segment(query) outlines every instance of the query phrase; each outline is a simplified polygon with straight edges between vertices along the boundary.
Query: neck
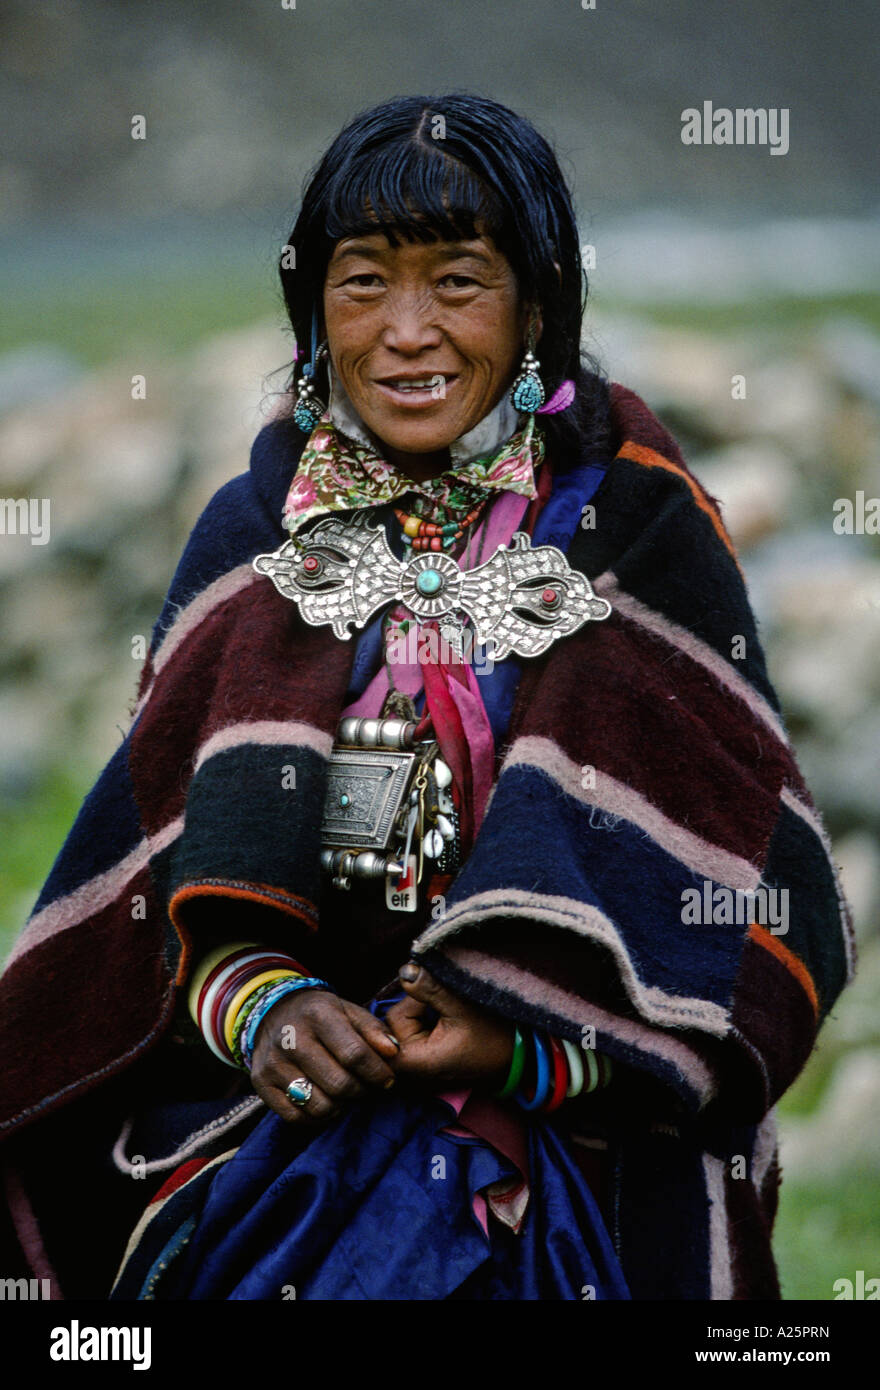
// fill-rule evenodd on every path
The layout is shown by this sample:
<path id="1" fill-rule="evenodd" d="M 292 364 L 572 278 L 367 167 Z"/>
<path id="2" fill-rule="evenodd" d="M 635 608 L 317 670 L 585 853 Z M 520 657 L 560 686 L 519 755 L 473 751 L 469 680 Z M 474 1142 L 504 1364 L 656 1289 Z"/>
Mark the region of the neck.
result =
<path id="1" fill-rule="evenodd" d="M 438 476 L 450 468 L 451 461 L 449 447 L 427 453 L 412 453 L 392 448 L 383 442 L 382 451 L 386 459 L 403 474 L 415 482 L 422 483 Z"/>

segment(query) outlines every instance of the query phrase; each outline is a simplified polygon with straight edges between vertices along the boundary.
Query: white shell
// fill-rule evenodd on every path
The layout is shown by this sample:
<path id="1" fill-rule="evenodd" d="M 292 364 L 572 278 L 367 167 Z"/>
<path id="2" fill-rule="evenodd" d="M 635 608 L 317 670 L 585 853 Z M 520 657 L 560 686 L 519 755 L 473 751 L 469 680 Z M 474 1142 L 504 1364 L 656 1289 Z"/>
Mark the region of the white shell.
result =
<path id="1" fill-rule="evenodd" d="M 431 830 L 426 836 L 424 842 L 424 851 L 427 856 L 432 859 L 438 859 L 443 852 L 444 848 L 444 841 L 442 836 L 438 830 Z"/>
<path id="2" fill-rule="evenodd" d="M 454 828 L 451 822 L 444 815 L 440 814 L 437 817 L 437 828 L 445 841 L 453 840 L 455 833 Z"/>
<path id="3" fill-rule="evenodd" d="M 439 757 L 434 761 L 432 769 L 438 786 L 441 790 L 451 785 L 452 779 L 452 774 L 448 766 Z"/>

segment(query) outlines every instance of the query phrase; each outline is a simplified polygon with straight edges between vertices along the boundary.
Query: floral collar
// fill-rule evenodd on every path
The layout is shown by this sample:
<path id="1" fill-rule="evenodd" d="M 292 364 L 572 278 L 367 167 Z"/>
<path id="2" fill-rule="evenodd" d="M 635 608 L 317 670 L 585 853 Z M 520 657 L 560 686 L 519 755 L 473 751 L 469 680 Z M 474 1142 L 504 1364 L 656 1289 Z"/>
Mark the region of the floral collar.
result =
<path id="1" fill-rule="evenodd" d="M 509 490 L 533 499 L 537 494 L 535 474 L 545 455 L 544 437 L 531 414 L 523 428 L 512 435 L 498 450 L 456 466 L 433 479 L 417 484 L 384 459 L 373 446 L 348 438 L 335 425 L 326 411 L 307 440 L 283 509 L 283 524 L 292 534 L 318 516 L 340 511 L 371 507 L 402 499 L 407 494 L 415 494 L 414 509 L 431 520 L 468 510 L 490 490 Z"/>

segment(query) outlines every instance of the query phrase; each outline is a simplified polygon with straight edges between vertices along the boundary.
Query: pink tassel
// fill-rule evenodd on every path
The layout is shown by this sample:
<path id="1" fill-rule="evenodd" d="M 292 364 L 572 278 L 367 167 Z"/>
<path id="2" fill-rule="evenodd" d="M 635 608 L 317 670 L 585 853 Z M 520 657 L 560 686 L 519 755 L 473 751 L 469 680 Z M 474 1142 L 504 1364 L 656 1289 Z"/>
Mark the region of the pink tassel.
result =
<path id="1" fill-rule="evenodd" d="M 536 413 L 549 414 L 558 413 L 568 408 L 574 400 L 575 394 L 575 384 L 573 380 L 565 379 L 550 399 Z"/>

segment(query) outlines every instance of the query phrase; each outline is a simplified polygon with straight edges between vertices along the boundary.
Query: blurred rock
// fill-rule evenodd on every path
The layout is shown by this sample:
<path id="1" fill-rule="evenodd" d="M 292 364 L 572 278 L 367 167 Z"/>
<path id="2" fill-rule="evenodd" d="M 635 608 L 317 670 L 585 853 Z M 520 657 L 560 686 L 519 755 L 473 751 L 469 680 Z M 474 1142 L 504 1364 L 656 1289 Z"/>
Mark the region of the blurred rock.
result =
<path id="1" fill-rule="evenodd" d="M 880 932 L 880 847 L 875 837 L 863 829 L 841 837 L 834 845 L 834 858 L 839 868 L 842 884 L 853 914 L 857 936 L 863 941 Z"/>
<path id="2" fill-rule="evenodd" d="M 880 1173 L 880 1128 L 875 1121 L 880 1109 L 880 1047 L 863 1047 L 844 1056 L 839 1063 L 827 1092 L 817 1112 L 808 1118 L 787 1117 L 780 1131 L 780 1154 L 783 1177 L 812 1178 L 831 1175 L 851 1167 L 865 1167 Z"/>
<path id="3" fill-rule="evenodd" d="M 0 356 L 0 416 L 15 408 L 19 408 L 41 402 L 50 403 L 59 392 L 66 390 L 81 378 L 83 369 L 73 356 L 52 344 L 33 343 Z"/>
<path id="4" fill-rule="evenodd" d="M 796 490 L 796 476 L 790 461 L 782 450 L 769 443 L 755 441 L 747 444 L 733 444 L 693 461 L 693 470 L 708 491 L 720 503 L 726 527 L 738 549 L 749 549 L 767 536 L 780 530 L 787 522 Z"/>

